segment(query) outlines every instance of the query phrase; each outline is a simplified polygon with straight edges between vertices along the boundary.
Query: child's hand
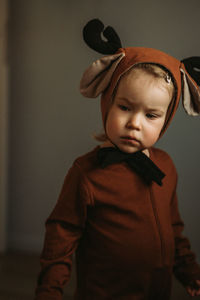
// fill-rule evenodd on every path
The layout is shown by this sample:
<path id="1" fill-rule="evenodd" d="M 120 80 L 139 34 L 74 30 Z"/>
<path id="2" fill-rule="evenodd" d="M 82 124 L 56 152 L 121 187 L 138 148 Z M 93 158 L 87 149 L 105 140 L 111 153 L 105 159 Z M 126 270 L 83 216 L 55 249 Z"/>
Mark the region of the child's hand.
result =
<path id="1" fill-rule="evenodd" d="M 186 289 L 189 295 L 193 297 L 195 296 L 199 296 L 200 294 L 200 280 L 195 280 L 191 285 L 187 286 L 186 285 Z"/>

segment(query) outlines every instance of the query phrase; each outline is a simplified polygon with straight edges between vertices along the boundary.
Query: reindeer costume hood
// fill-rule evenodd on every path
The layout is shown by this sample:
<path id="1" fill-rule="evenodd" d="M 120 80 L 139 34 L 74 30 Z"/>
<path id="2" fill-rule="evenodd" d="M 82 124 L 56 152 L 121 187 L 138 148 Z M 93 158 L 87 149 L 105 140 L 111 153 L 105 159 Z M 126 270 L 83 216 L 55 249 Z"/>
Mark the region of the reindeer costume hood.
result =
<path id="1" fill-rule="evenodd" d="M 83 74 L 80 84 L 80 91 L 85 97 L 94 98 L 98 97 L 101 93 L 101 103 L 102 117 L 104 125 L 105 126 L 106 117 L 112 100 L 114 90 L 121 76 L 138 63 L 153 63 L 165 69 L 170 75 L 174 84 L 176 92 L 175 100 L 171 102 L 163 129 L 162 128 L 162 133 L 165 131 L 174 115 L 179 104 L 180 96 L 182 97 L 183 106 L 187 114 L 195 116 L 200 114 L 200 89 L 198 85 L 200 85 L 200 73 L 196 68 L 200 68 L 200 57 L 191 57 L 181 61 L 161 51 L 152 48 L 134 47 L 123 48 L 120 40 L 117 34 L 112 27 L 108 26 L 104 31 L 104 25 L 100 20 L 94 19 L 87 23 L 83 31 L 84 40 L 91 48 L 103 54 L 109 54 L 94 62 Z M 107 41 L 102 40 L 101 33 L 107 38 Z"/>

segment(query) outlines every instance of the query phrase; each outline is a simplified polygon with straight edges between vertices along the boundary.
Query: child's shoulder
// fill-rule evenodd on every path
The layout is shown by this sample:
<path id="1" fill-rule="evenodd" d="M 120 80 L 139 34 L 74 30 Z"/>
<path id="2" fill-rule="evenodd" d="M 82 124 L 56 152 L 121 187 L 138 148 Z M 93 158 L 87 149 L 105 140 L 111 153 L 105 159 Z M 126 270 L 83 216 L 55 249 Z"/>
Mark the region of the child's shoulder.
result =
<path id="1" fill-rule="evenodd" d="M 96 147 L 90 151 L 82 155 L 75 159 L 74 164 L 75 165 L 79 167 L 82 171 L 86 171 L 86 172 L 92 169 L 94 169 L 97 164 L 97 153 L 99 148 L 98 146 Z"/>
<path id="2" fill-rule="evenodd" d="M 165 151 L 161 149 L 156 147 L 152 147 L 150 150 L 150 154 L 151 158 L 161 169 L 166 170 L 166 169 L 170 171 L 171 169 L 171 171 L 176 173 L 176 168 L 174 163 L 170 155 Z"/>
<path id="3" fill-rule="evenodd" d="M 162 149 L 155 147 L 151 147 L 150 150 L 150 152 L 152 156 L 157 158 L 158 159 L 167 159 L 172 161 L 171 157 L 170 156 L 167 152 Z"/>

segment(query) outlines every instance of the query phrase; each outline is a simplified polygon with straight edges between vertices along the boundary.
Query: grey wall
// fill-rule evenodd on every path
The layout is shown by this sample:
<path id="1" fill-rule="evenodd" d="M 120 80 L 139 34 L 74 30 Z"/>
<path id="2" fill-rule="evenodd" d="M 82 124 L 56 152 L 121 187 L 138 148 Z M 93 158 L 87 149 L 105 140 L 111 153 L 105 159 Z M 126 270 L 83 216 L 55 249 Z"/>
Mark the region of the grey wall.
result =
<path id="1" fill-rule="evenodd" d="M 6 235 L 7 231 L 6 224 L 6 217 L 7 195 L 7 181 L 8 165 L 7 167 L 8 159 L 8 118 L 9 120 L 8 113 L 8 75 L 9 69 L 8 71 L 7 52 L 7 32 L 8 10 L 8 4 L 7 0 L 1 0 L 0 3 L 0 252 L 5 251 L 6 247 Z"/>
<path id="2" fill-rule="evenodd" d="M 101 129 L 101 118 L 98 100 L 83 99 L 78 90 L 79 80 L 83 71 L 92 61 L 100 56 L 85 45 L 82 39 L 81 30 L 85 23 L 92 18 L 97 17 L 103 20 L 106 25 L 110 24 L 115 27 L 120 36 L 124 46 L 144 46 L 157 48 L 171 54 L 179 59 L 194 55 L 200 55 L 199 22 L 200 0 L 159 1 L 131 0 L 118 1 L 114 0 L 86 0 L 82 1 L 70 0 L 13 0 L 11 4 L 9 55 L 10 70 L 10 109 L 9 178 L 8 243 L 9 248 L 33 251 L 40 251 L 42 246 L 45 220 L 52 209 L 59 193 L 66 172 L 74 159 L 92 148 L 96 143 L 91 137 L 92 133 Z M 199 192 L 199 161 L 200 145 L 199 134 L 200 118 L 187 117 L 180 107 L 168 131 L 158 145 L 167 150 L 175 161 L 179 174 L 179 186 L 178 190 L 181 212 L 187 225 L 185 233 L 190 236 L 193 248 L 199 255 L 200 251 L 199 229 L 200 225 L 199 213 L 200 209 Z"/>

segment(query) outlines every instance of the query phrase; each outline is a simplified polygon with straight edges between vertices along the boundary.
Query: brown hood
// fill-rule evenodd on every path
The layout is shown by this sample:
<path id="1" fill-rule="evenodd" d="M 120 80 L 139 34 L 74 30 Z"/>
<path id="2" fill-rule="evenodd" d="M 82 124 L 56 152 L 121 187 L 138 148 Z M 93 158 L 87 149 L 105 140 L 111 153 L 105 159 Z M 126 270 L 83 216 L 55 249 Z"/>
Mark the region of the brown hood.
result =
<path id="1" fill-rule="evenodd" d="M 101 94 L 101 106 L 103 123 L 105 127 L 106 117 L 112 101 L 113 96 L 113 92 L 121 76 L 136 64 L 141 63 L 153 63 L 165 68 L 172 76 L 176 91 L 176 96 L 174 101 L 172 101 L 169 107 L 165 123 L 160 136 L 165 132 L 173 117 L 178 106 L 181 94 L 182 94 L 183 105 L 186 112 L 190 115 L 194 116 L 200 114 L 200 90 L 197 84 L 187 72 L 183 63 L 175 58 L 161 51 L 152 48 L 134 47 L 129 47 L 127 48 L 121 48 L 114 54 L 102 57 L 102 58 L 94 62 L 83 74 L 80 84 L 80 90 L 83 95 L 90 98 L 95 98 Z"/>

